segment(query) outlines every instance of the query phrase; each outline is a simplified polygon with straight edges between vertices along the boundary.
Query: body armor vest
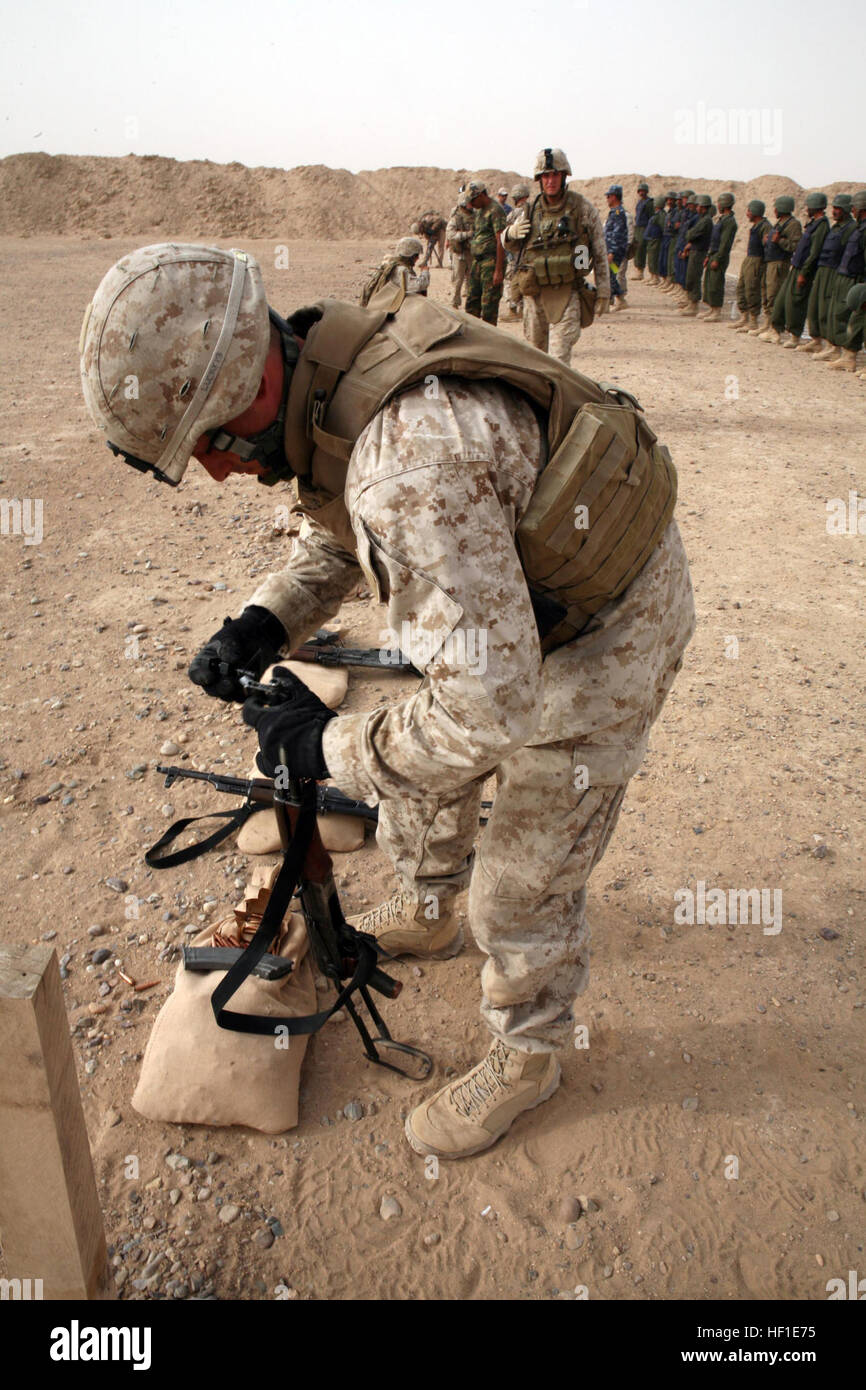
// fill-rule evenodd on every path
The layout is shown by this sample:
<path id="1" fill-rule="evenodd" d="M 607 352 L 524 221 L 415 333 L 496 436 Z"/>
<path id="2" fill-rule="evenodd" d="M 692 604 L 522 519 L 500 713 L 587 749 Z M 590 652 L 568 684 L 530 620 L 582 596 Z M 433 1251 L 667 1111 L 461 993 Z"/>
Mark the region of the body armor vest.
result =
<path id="1" fill-rule="evenodd" d="M 520 285 L 524 293 L 536 293 L 541 289 L 582 283 L 591 261 L 591 239 L 588 231 L 585 198 L 574 190 L 567 190 L 561 200 L 552 208 L 545 205 L 542 194 L 537 195 L 530 210 L 530 231 L 522 246 L 518 261 L 518 270 L 537 287 Z M 578 258 L 578 248 L 584 248 L 583 254 Z"/>
<path id="2" fill-rule="evenodd" d="M 529 587 L 562 607 L 558 622 L 545 639 L 545 650 L 575 637 L 595 611 L 622 592 L 648 561 L 672 516 L 676 497 L 676 474 L 669 453 L 646 423 L 634 398 L 616 388 L 599 385 L 542 352 L 480 320 L 397 290 L 390 308 L 380 296 L 368 309 L 327 299 L 315 307 L 322 315 L 309 331 L 291 381 L 286 414 L 285 453 L 298 479 L 302 506 L 313 509 L 329 506 L 327 524 L 348 533 L 348 521 L 341 501 L 349 459 L 361 433 L 389 399 L 432 375 L 501 382 L 524 393 L 540 412 L 547 457 L 528 508 L 517 528 L 516 540 Z"/>

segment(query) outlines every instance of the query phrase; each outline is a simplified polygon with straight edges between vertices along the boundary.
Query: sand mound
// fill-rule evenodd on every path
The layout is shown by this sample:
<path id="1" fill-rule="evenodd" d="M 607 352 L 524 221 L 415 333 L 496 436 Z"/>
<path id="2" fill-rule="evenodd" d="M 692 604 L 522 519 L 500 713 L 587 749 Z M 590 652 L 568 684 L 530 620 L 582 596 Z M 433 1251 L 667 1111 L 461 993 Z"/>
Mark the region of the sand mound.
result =
<path id="1" fill-rule="evenodd" d="M 287 170 L 197 161 L 183 162 L 157 156 L 110 158 L 33 154 L 12 155 L 0 161 L 0 234 L 16 236 L 41 235 L 109 236 L 139 234 L 157 239 L 169 236 L 344 240 L 400 236 L 427 207 L 449 212 L 458 187 L 468 176 L 481 174 L 492 190 L 518 181 L 519 173 L 492 169 L 473 171 L 418 167 L 399 167 L 354 173 L 315 164 Z M 714 196 L 726 187 L 735 191 L 738 207 L 752 197 L 761 197 L 770 207 L 773 197 L 783 192 L 799 196 L 802 187 L 786 177 L 765 176 L 746 183 L 724 183 L 668 174 L 647 176 L 652 190 L 693 186 Z M 573 181 L 603 210 L 605 189 L 611 181 L 622 183 L 627 203 L 633 205 L 639 174 Z M 833 184 L 827 192 L 854 191 L 856 183 Z"/>

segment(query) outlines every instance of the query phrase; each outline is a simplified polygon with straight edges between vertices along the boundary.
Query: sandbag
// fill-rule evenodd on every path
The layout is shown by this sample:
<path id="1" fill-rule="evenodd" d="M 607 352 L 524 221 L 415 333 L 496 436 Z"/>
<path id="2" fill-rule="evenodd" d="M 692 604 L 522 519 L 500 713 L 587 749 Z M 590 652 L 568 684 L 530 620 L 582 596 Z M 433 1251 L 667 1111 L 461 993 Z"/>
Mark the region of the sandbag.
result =
<path id="1" fill-rule="evenodd" d="M 273 679 L 273 673 L 277 666 L 287 669 L 302 681 L 331 709 L 337 709 L 345 697 L 348 686 L 348 671 L 346 667 L 327 667 L 319 664 L 303 662 L 288 659 L 278 661 L 268 668 L 259 679 L 266 684 Z M 260 776 L 258 771 L 253 775 Z"/>
<path id="2" fill-rule="evenodd" d="M 362 848 L 365 840 L 365 818 L 334 813 L 317 816 L 317 824 L 324 848 L 331 853 L 350 853 Z M 276 813 L 269 808 L 257 812 L 244 824 L 238 834 L 237 845 L 239 852 L 248 855 L 267 855 L 281 852 L 282 847 Z M 260 771 L 255 764 L 246 776 L 251 779 L 262 776 Z"/>
<path id="3" fill-rule="evenodd" d="M 181 963 L 176 974 L 174 991 L 158 1013 L 148 1042 L 132 1104 L 137 1112 L 150 1120 L 221 1126 L 243 1125 L 268 1133 L 280 1133 L 297 1125 L 300 1071 L 308 1040 L 306 1036 L 276 1038 L 229 1031 L 216 1026 L 210 997 L 226 972 L 191 973 Z M 271 953 L 295 962 L 292 972 L 276 982 L 250 975 L 233 998 L 233 1010 L 265 1016 L 302 1016 L 316 1012 L 317 999 L 305 925 L 299 914 L 287 914 Z M 256 865 L 242 903 L 228 917 L 203 929 L 191 942 L 194 947 L 246 942 L 259 924 L 280 865 Z"/>

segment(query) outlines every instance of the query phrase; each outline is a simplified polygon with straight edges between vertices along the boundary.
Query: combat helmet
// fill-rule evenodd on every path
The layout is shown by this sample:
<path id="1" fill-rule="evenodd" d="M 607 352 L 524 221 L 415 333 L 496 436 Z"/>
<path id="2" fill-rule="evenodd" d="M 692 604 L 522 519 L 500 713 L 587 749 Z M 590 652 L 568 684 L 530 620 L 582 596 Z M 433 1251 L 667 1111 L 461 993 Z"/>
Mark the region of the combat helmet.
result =
<path id="1" fill-rule="evenodd" d="M 405 236 L 398 241 L 395 248 L 395 254 L 402 258 L 409 258 L 417 256 L 421 254 L 424 248 L 420 240 L 414 236 Z"/>
<path id="2" fill-rule="evenodd" d="M 832 206 L 840 208 L 846 211 L 850 211 L 852 203 L 852 199 L 851 195 L 844 193 L 839 193 L 834 196 Z"/>
<path id="3" fill-rule="evenodd" d="M 827 203 L 827 196 L 824 192 L 817 191 L 808 194 L 805 201 L 806 208 L 809 210 L 821 210 L 826 209 Z"/>
<path id="4" fill-rule="evenodd" d="M 109 449 L 140 471 L 151 472 L 160 480 L 176 486 L 183 476 L 195 444 L 202 435 L 241 414 L 257 396 L 270 344 L 270 316 L 260 268 L 249 253 L 173 242 L 140 248 L 120 260 L 104 277 L 86 311 L 79 341 L 82 386 L 89 413 L 107 438 Z"/>
<path id="5" fill-rule="evenodd" d="M 548 147 L 539 151 L 536 157 L 533 178 L 539 181 L 543 172 L 560 171 L 567 176 L 571 176 L 572 172 L 570 164 L 566 155 L 563 150 L 559 148 Z"/>
<path id="6" fill-rule="evenodd" d="M 759 199 L 753 199 L 748 202 L 747 212 L 763 218 L 766 208 L 765 203 Z"/>
<path id="7" fill-rule="evenodd" d="M 735 198 L 732 192 L 723 192 L 718 195 L 717 203 L 719 210 L 728 209 L 732 208 L 735 203 Z"/>
<path id="8" fill-rule="evenodd" d="M 789 195 L 780 195 L 775 199 L 774 208 L 778 214 L 787 215 L 792 215 L 795 209 L 795 200 L 793 196 Z"/>
<path id="9" fill-rule="evenodd" d="M 510 196 L 514 199 L 525 198 L 529 198 L 531 190 L 527 184 L 523 183 L 518 183 L 511 189 Z"/>
<path id="10" fill-rule="evenodd" d="M 645 181 L 641 180 L 637 185 L 637 192 L 644 191 L 649 193 L 649 184 Z"/>
<path id="11" fill-rule="evenodd" d="M 698 207 L 710 207 L 712 204 L 712 200 L 709 194 L 701 194 L 696 196 L 695 202 Z"/>
<path id="12" fill-rule="evenodd" d="M 866 206 L 866 190 L 862 190 L 855 193 L 852 198 L 851 206 L 853 211 L 863 210 Z"/>

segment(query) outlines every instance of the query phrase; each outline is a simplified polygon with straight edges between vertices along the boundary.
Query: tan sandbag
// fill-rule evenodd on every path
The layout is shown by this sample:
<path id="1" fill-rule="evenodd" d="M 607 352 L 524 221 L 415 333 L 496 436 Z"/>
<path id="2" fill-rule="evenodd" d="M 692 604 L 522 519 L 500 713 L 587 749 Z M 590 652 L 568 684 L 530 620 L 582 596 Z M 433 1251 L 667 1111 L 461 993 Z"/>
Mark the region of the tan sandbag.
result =
<path id="1" fill-rule="evenodd" d="M 271 809 L 265 809 L 257 812 L 244 824 L 238 834 L 237 845 L 239 852 L 246 855 L 266 855 L 282 852 L 276 815 Z M 353 852 L 363 847 L 365 836 L 365 818 L 338 814 L 316 817 L 323 845 L 330 853 L 346 853 Z M 246 775 L 253 778 L 262 776 L 259 770 L 256 766 Z"/>
<path id="2" fill-rule="evenodd" d="M 269 1133 L 280 1133 L 297 1125 L 300 1071 L 308 1040 L 305 1035 L 279 1039 L 230 1031 L 217 1027 L 211 1005 L 211 995 L 226 972 L 193 973 L 180 965 L 176 974 L 174 991 L 158 1014 L 148 1042 L 132 1104 L 146 1118 L 159 1121 L 222 1126 L 242 1125 Z M 295 960 L 295 969 L 280 981 L 269 981 L 251 975 L 229 1002 L 231 1011 L 267 1016 L 301 1016 L 316 1012 L 317 999 L 304 922 L 298 914 L 290 914 L 284 919 L 274 953 Z M 280 865 L 256 865 L 243 901 L 230 916 L 198 933 L 191 944 L 198 947 L 248 939 L 259 923 Z"/>
<path id="3" fill-rule="evenodd" d="M 274 670 L 277 665 L 286 668 L 306 684 L 329 709 L 337 709 L 346 695 L 348 684 L 348 670 L 344 667 L 327 667 L 317 664 L 283 659 L 267 669 L 261 677 L 262 683 L 272 680 Z"/>

